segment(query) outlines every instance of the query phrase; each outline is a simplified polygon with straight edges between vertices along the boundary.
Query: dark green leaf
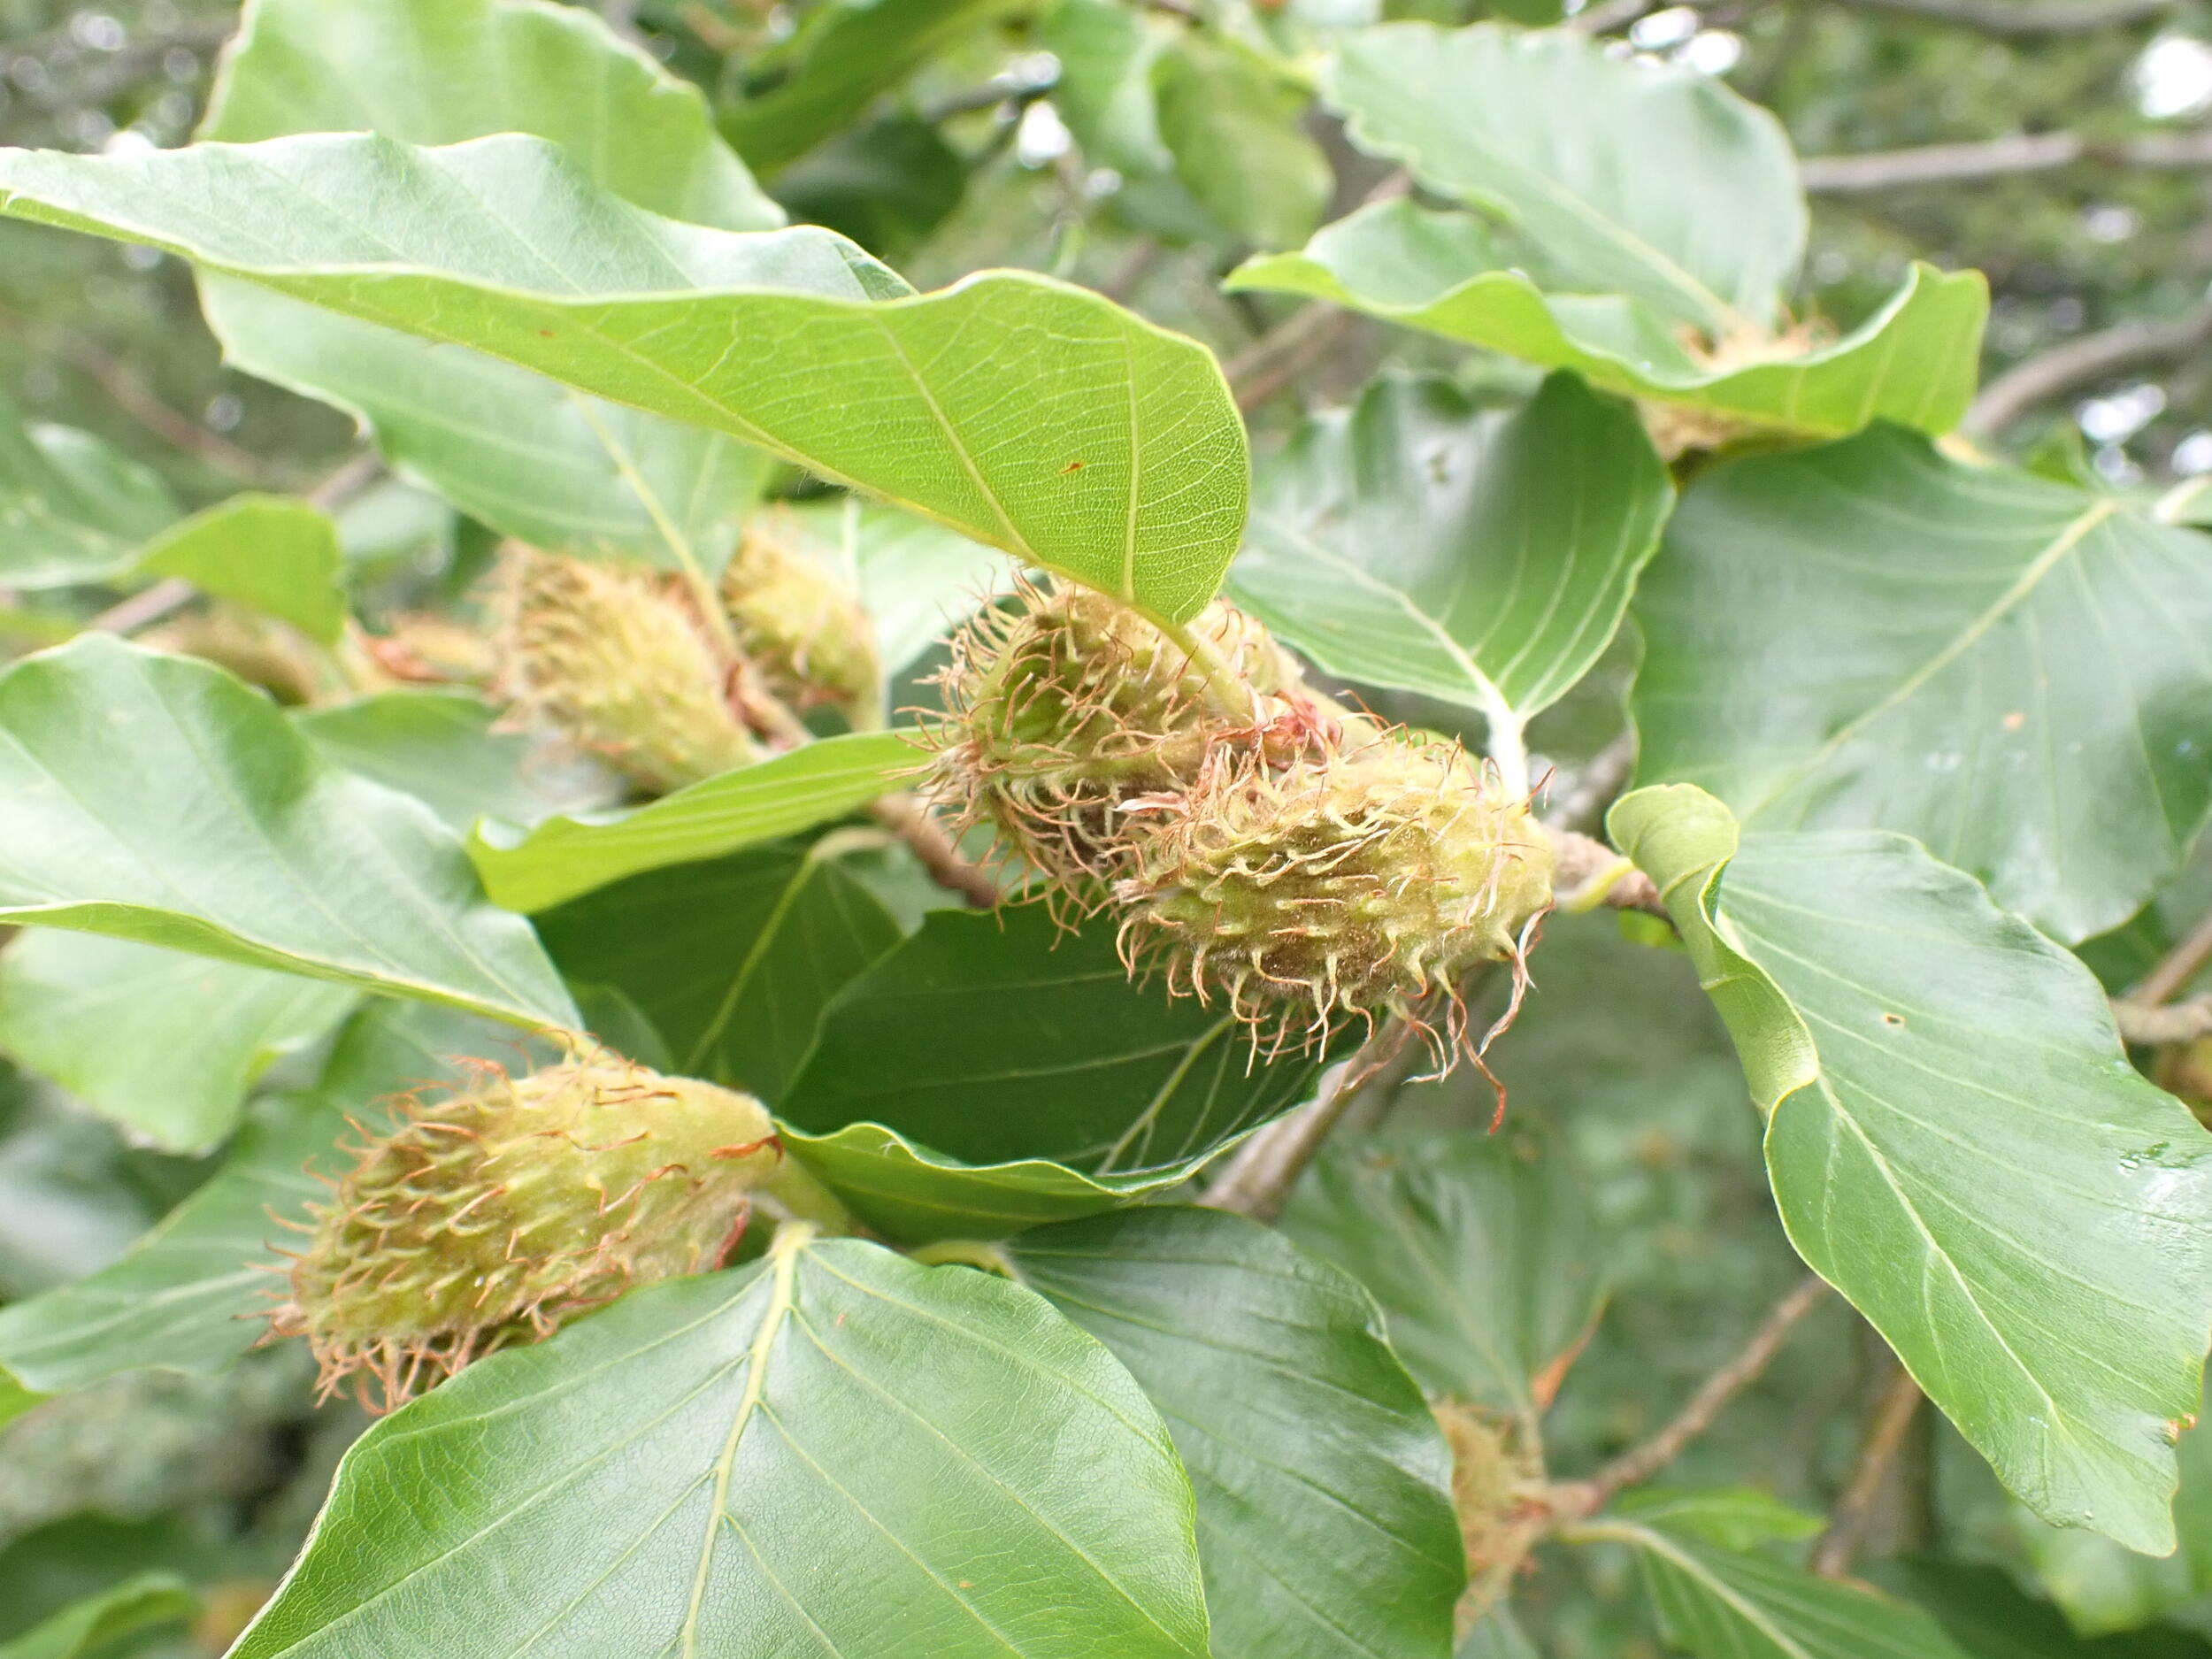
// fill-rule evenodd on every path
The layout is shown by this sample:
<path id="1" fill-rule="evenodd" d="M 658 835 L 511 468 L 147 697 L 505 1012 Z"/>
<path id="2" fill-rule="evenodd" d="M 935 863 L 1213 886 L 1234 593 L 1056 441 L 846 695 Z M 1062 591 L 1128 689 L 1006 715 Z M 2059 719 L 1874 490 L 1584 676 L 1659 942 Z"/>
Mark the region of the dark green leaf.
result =
<path id="1" fill-rule="evenodd" d="M 808 846 L 780 843 L 717 861 L 634 877 L 541 914 L 537 926 L 555 960 L 571 981 L 612 987 L 622 992 L 665 1042 L 673 1071 L 744 1087 L 773 1105 L 781 1100 L 811 1043 L 824 1008 L 843 986 L 894 946 L 901 931 L 887 911 L 840 862 L 856 849 L 852 838 L 834 832 Z"/>
<path id="2" fill-rule="evenodd" d="M 535 1347 L 494 1356 L 374 1427 L 348 1455 L 303 1561 L 236 1648 L 237 1659 L 355 1659 L 366 1651 L 487 1659 L 526 1647 L 546 1659 L 694 1654 L 749 1659 L 811 1651 L 880 1659 L 1067 1659 L 1088 1652 L 1130 1659 L 1194 1659 L 1207 1648 L 1189 1488 L 1158 1416 L 1113 1357 L 1029 1291 L 965 1267 L 926 1268 L 856 1240 L 804 1243 L 789 1233 L 755 1266 L 649 1287 Z"/>
<path id="3" fill-rule="evenodd" d="M 2079 962 L 1903 837 L 1851 832 L 1746 837 L 1713 798 L 1682 786 L 1637 792 L 1613 808 L 1612 835 L 1658 885 L 1735 1040 L 1766 1125 L 1765 1157 L 1791 1241 L 1887 1339 L 1923 1387 L 2031 1508 L 2057 1524 L 2091 1529 L 2150 1554 L 2173 1548 L 2174 1424 L 2195 1409 L 2212 1295 L 2212 1136 L 2124 1062 L 2102 991 Z"/>
<path id="4" fill-rule="evenodd" d="M 2026 476 L 1954 463 L 1909 434 L 1879 428 L 1844 443 L 1726 464 L 1686 492 L 1638 602 L 1648 648 L 1634 698 L 1645 780 L 1694 782 L 1721 797 L 1752 827 L 1881 827 L 1913 834 L 2064 941 L 2078 940 L 2122 923 L 2177 867 L 2212 808 L 2212 689 L 2201 642 L 2212 634 L 2212 544 L 2197 533 L 2154 523 L 2103 497 Z"/>
<path id="5" fill-rule="evenodd" d="M 199 1597 L 174 1575 L 155 1572 L 138 1575 L 112 1589 L 61 1610 L 19 1636 L 0 1645 L 0 1659 L 74 1659 L 129 1634 L 158 1624 L 189 1617 L 199 1609 Z"/>
<path id="6" fill-rule="evenodd" d="M 1316 1067 L 1302 1058 L 1252 1065 L 1245 1032 L 1228 1013 L 1129 984 L 1108 926 L 1065 935 L 1040 904 L 991 914 L 942 911 L 838 995 L 828 1009 L 815 1048 L 782 1105 L 781 1117 L 812 1134 L 872 1121 L 950 1157 L 978 1164 L 1042 1157 L 1096 1176 L 1158 1171 L 1213 1151 L 1234 1135 L 1294 1104 L 1310 1088 Z"/>
<path id="7" fill-rule="evenodd" d="M 1018 1277 L 1110 1348 L 1131 1371 L 1165 1419 L 1194 1486 L 1215 1659 L 1431 1659 L 1446 1647 L 1466 1570 L 1450 1495 L 1450 1453 L 1420 1393 L 1380 1335 L 1373 1305 L 1355 1282 L 1254 1222 L 1211 1210 L 1154 1206 L 1027 1233 L 1004 1248 Z"/>
<path id="8" fill-rule="evenodd" d="M 846 733 L 699 782 L 626 815 L 582 819 L 558 815 L 517 840 L 506 841 L 502 831 L 480 826 L 468 849 L 488 893 L 507 909 L 539 911 L 641 872 L 709 859 L 786 837 L 847 814 L 895 787 L 922 763 L 910 732 Z"/>
<path id="9" fill-rule="evenodd" d="M 1909 1594 L 1929 1611 L 1968 1659 L 2208 1659 L 2212 1648 L 2200 1636 L 2168 1626 L 2090 1640 L 2076 1634 L 2055 1606 L 2027 1596 L 2003 1569 L 1924 1556 L 1909 1557 L 1896 1563 L 1896 1575 Z"/>
<path id="10" fill-rule="evenodd" d="M 1494 1136 L 1444 1134 L 1394 1150 L 1332 1148 L 1293 1198 L 1283 1225 L 1295 1242 L 1359 1277 L 1386 1312 L 1392 1343 L 1424 1388 L 1532 1422 L 1549 1404 L 1567 1366 L 1594 1325 L 1603 1299 L 1601 1243 L 1585 1194 L 1586 1179 L 1561 1145 L 1510 1132 Z"/>
<path id="11" fill-rule="evenodd" d="M 798 221 L 821 225 L 849 237 L 885 258 L 899 258 L 938 228 L 958 207 L 967 185 L 968 165 L 928 121 L 906 114 L 891 114 L 836 135 L 777 177 L 776 197 Z"/>

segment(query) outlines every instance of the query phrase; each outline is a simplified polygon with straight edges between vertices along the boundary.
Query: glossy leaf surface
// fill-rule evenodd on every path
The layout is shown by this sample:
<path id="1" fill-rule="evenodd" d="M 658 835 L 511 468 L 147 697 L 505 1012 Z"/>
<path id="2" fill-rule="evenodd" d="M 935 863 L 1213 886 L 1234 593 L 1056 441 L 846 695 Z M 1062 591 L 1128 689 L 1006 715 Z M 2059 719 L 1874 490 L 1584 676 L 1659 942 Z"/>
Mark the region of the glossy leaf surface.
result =
<path id="1" fill-rule="evenodd" d="M 527 925 L 486 904 L 458 841 L 420 803 L 328 766 L 265 698 L 204 663 L 150 654 L 100 634 L 15 664 L 0 680 L 0 918 L 76 929 L 461 1007 L 524 1025 L 572 1025 L 574 1011 Z"/>
<path id="2" fill-rule="evenodd" d="M 2173 1547 L 2174 1423 L 2195 1409 L 2212 1289 L 2212 1135 L 2124 1062 L 2101 988 L 2080 963 L 1909 841 L 1867 832 L 1738 836 L 1725 809 L 1693 787 L 1641 790 L 1615 806 L 1614 838 L 1659 885 L 1740 1050 L 1754 1097 L 1768 1118 L 1764 1148 L 1777 1202 L 1793 1244 L 1887 1339 L 1918 1381 L 2024 1502 L 2056 1524 L 2090 1528 L 2154 1555 Z"/>

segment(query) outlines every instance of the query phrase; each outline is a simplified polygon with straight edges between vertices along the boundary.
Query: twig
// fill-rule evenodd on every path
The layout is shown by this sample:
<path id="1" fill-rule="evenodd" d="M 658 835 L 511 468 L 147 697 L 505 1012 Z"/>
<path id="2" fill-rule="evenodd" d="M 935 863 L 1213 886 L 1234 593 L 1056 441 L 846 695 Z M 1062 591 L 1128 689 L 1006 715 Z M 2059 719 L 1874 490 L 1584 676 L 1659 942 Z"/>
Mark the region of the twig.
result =
<path id="1" fill-rule="evenodd" d="M 304 499 L 312 506 L 326 513 L 333 513 L 351 501 L 384 473 L 384 464 L 380 457 L 372 449 L 349 457 L 306 492 Z"/>
<path id="2" fill-rule="evenodd" d="M 1569 913 L 1599 908 L 1642 910 L 1663 917 L 1670 915 L 1653 880 L 1631 862 L 1598 840 L 1578 831 L 1546 826 L 1554 858 L 1554 883 L 1559 909 Z"/>
<path id="3" fill-rule="evenodd" d="M 2129 370 L 2169 364 L 2187 357 L 2212 342 L 2212 304 L 2205 304 L 2177 319 L 2131 322 L 2075 339 L 2024 360 L 1988 383 L 1975 400 L 1961 426 L 1970 435 L 1991 435 L 2033 406 L 2091 387 Z"/>
<path id="4" fill-rule="evenodd" d="M 164 579 L 102 611 L 87 625 L 88 630 L 128 636 L 167 617 L 191 602 L 198 590 L 188 580 L 173 577 Z"/>
<path id="5" fill-rule="evenodd" d="M 1255 1133 L 1234 1156 L 1226 1169 L 1199 1201 L 1202 1205 L 1271 1221 L 1279 1216 L 1293 1187 L 1366 1084 L 1406 1045 L 1411 1032 L 1402 1018 L 1392 1018 L 1354 1055 L 1325 1073 L 1315 1099 Z"/>
<path id="6" fill-rule="evenodd" d="M 1893 12 L 2001 35 L 2025 35 L 2085 31 L 2133 23 L 2158 16 L 2171 10 L 2176 0 L 1846 0 L 1847 4 Z"/>
<path id="7" fill-rule="evenodd" d="M 1723 1408 L 1763 1373 L 1791 1332 L 1826 1296 L 1828 1286 L 1817 1275 L 1808 1275 L 1770 1309 L 1743 1348 L 1702 1383 L 1676 1417 L 1647 1441 L 1611 1460 L 1587 1481 L 1555 1486 L 1551 1508 L 1554 1515 L 1569 1520 L 1595 1513 L 1617 1493 L 1655 1474 L 1709 1427 Z"/>
<path id="8" fill-rule="evenodd" d="M 2086 161 L 2126 167 L 2187 169 L 2212 167 L 2212 132 L 2153 134 L 2117 142 L 2100 141 L 2074 132 L 2014 134 L 1987 141 L 1935 145 L 1863 154 L 1805 157 L 1799 164 L 1801 182 L 1809 192 L 1832 194 L 1871 191 L 1920 185 L 1968 181 L 2054 170 Z"/>
<path id="9" fill-rule="evenodd" d="M 1124 303 L 1156 262 L 1164 249 L 1156 237 L 1148 235 L 1141 238 L 1098 286 L 1098 292 L 1118 303 Z"/>
<path id="10" fill-rule="evenodd" d="M 1901 1363 L 1895 1370 L 1871 1417 L 1852 1475 L 1810 1556 L 1811 1571 L 1831 1579 L 1845 1577 L 1861 1545 L 1890 1468 L 1924 1396 L 1911 1375 Z"/>
<path id="11" fill-rule="evenodd" d="M 932 879 L 941 887 L 961 895 L 972 908 L 995 908 L 1002 899 L 1001 888 L 988 871 L 962 856 L 954 841 L 914 795 L 894 795 L 879 798 L 872 804 L 871 814 L 908 844 Z"/>
<path id="12" fill-rule="evenodd" d="M 1586 831 L 1592 827 L 1625 785 L 1633 770 L 1638 747 L 1636 733 L 1631 731 L 1621 733 L 1580 771 L 1570 775 L 1549 788 L 1550 810 L 1545 820 L 1548 829 Z"/>
<path id="13" fill-rule="evenodd" d="M 101 388 L 118 407 L 166 443 L 186 451 L 215 469 L 251 486 L 261 487 L 270 482 L 271 473 L 265 462 L 165 403 L 127 366 L 88 339 L 70 334 L 48 336 L 15 314 L 0 308 L 0 327 L 35 348 L 47 346 Z"/>
<path id="14" fill-rule="evenodd" d="M 2165 954 L 2133 990 L 2130 1001 L 2144 1007 L 2154 1007 L 2170 1001 L 2189 984 L 2212 956 L 2212 913 L 2208 913 L 2195 928 Z"/>
<path id="15" fill-rule="evenodd" d="M 2212 1035 L 2212 993 L 2169 1006 L 2147 1005 L 2132 998 L 2114 999 L 2111 1010 L 2121 1038 L 2129 1044 L 2154 1047 L 2189 1041 Z"/>

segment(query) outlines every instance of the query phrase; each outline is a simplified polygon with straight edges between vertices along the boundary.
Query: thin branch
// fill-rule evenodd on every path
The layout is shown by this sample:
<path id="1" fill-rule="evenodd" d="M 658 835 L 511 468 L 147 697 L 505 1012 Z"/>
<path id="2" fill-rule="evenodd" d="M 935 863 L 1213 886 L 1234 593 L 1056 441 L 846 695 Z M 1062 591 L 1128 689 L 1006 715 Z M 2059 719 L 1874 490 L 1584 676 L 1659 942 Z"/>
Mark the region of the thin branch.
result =
<path id="1" fill-rule="evenodd" d="M 1963 433 L 1989 436 L 2038 404 L 2085 390 L 2127 371 L 2169 365 L 2190 357 L 2212 343 L 2212 303 L 2172 319 L 2133 321 L 2074 339 L 2030 357 L 1994 379 L 1978 394 L 1961 426 Z"/>
<path id="2" fill-rule="evenodd" d="M 1596 824 L 1632 776 L 1639 748 L 1635 732 L 1623 732 L 1580 771 L 1555 780 L 1549 787 L 1550 810 L 1545 820 L 1548 829 L 1588 831 Z"/>
<path id="3" fill-rule="evenodd" d="M 2176 0 L 1846 0 L 1847 4 L 1965 27 L 1994 35 L 2013 36 L 2079 32 L 2136 23 L 2172 11 Z"/>
<path id="4" fill-rule="evenodd" d="M 119 409 L 166 443 L 188 453 L 212 468 L 251 487 L 266 487 L 272 480 L 271 470 L 265 462 L 166 403 L 131 369 L 90 341 L 73 334 L 61 334 L 50 342 L 52 350 L 100 387 Z M 19 319 L 0 313 L 0 325 L 28 342 L 28 331 L 19 326 Z"/>
<path id="5" fill-rule="evenodd" d="M 2129 1044 L 2154 1047 L 2194 1041 L 2212 1034 L 2212 994 L 2168 1006 L 2147 1005 L 2134 999 L 2115 999 L 2111 1008 L 2121 1039 Z"/>
<path id="6" fill-rule="evenodd" d="M 1814 1573 L 1831 1579 L 1845 1578 L 1861 1545 L 1887 1474 L 1925 1395 L 1901 1363 L 1896 1368 L 1871 1417 L 1852 1475 L 1813 1551 L 1809 1563 Z"/>
<path id="7" fill-rule="evenodd" d="M 1663 917 L 1670 915 L 1654 882 L 1628 860 L 1595 838 L 1578 831 L 1546 826 L 1554 859 L 1554 882 L 1559 910 L 1571 913 L 1599 908 L 1642 910 Z"/>
<path id="8" fill-rule="evenodd" d="M 1271 1222 L 1278 1216 L 1301 1176 L 1363 1088 L 1406 1045 L 1411 1033 L 1404 1020 L 1393 1017 L 1356 1053 L 1325 1073 L 1314 1100 L 1255 1133 L 1236 1154 L 1226 1169 L 1199 1201 L 1202 1204 Z"/>
<path id="9" fill-rule="evenodd" d="M 1594 1514 L 1617 1493 L 1655 1474 L 1709 1427 L 1724 1407 L 1763 1372 L 1793 1330 L 1828 1294 L 1828 1286 L 1816 1275 L 1808 1275 L 1771 1308 L 1742 1349 L 1702 1382 L 1679 1413 L 1648 1440 L 1611 1460 L 1586 1482 L 1564 1484 L 1554 1489 L 1552 1513 L 1564 1520 Z"/>
<path id="10" fill-rule="evenodd" d="M 2146 1007 L 2154 1007 L 2169 1001 L 2185 988 L 2212 956 L 2212 913 L 2208 913 L 2190 933 L 2170 949 L 2135 987 L 2131 1001 Z"/>
<path id="11" fill-rule="evenodd" d="M 2055 170 L 2086 161 L 2140 169 L 2194 169 L 2212 167 L 2212 131 L 2152 134 L 2111 142 L 2066 131 L 2003 136 L 1993 140 L 1935 145 L 1863 154 L 1805 157 L 1799 164 L 1801 182 L 1809 192 L 1832 194 L 1874 191 L 1921 185 L 1963 182 Z"/>
<path id="12" fill-rule="evenodd" d="M 1632 23 L 1652 9 L 1653 0 L 1600 0 L 1599 4 L 1589 6 L 1565 20 L 1563 26 L 1567 29 L 1595 35 L 1607 34 Z"/>
<path id="13" fill-rule="evenodd" d="M 192 584 L 180 578 L 170 577 L 158 581 L 99 613 L 87 626 L 88 630 L 127 636 L 160 621 L 189 603 L 198 592 Z"/>
<path id="14" fill-rule="evenodd" d="M 307 503 L 326 513 L 334 513 L 355 498 L 384 474 L 384 464 L 380 456 L 373 450 L 358 453 L 342 464 L 304 494 Z"/>
<path id="15" fill-rule="evenodd" d="M 953 839 L 918 798 L 911 795 L 891 795 L 872 803 L 871 814 L 905 842 L 937 885 L 962 895 L 972 908 L 995 909 L 1002 896 L 999 885 L 987 870 L 964 858 Z"/>

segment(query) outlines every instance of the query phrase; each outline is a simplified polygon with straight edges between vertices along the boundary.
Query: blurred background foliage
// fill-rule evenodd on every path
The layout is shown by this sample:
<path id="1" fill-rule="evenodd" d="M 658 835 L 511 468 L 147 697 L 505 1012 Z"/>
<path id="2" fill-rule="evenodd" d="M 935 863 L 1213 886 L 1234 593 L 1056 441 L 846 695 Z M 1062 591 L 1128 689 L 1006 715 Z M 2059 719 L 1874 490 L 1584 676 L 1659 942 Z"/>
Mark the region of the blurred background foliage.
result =
<path id="1" fill-rule="evenodd" d="M 597 8 L 619 32 L 708 93 L 726 134 L 795 217 L 835 226 L 932 288 L 987 265 L 1026 266 L 1093 286 L 1210 343 L 1230 365 L 1263 449 L 1308 409 L 1342 403 L 1386 362 L 1447 373 L 1502 395 L 1533 384 L 1534 373 L 1336 312 L 1286 325 L 1294 303 L 1221 292 L 1218 280 L 1252 248 L 1294 246 L 1386 179 L 1308 105 L 1297 76 L 1330 27 L 1386 17 L 1470 21 L 1475 0 L 646 0 Z M 1701 7 L 1606 0 L 1575 19 L 1630 50 L 1691 65 L 1776 110 L 1807 158 L 1816 217 L 1798 311 L 1855 322 L 1894 287 L 1912 257 L 1986 271 L 1995 299 L 1985 372 L 2022 389 L 1993 434 L 2001 447 L 2120 486 L 2212 474 L 2212 5 L 2126 0 L 1720 0 Z M 1511 1136 L 1547 1137 L 1579 1164 L 1598 1226 L 1578 1239 L 1614 1289 L 1546 1428 L 1554 1471 L 1576 1472 L 1650 1433 L 1803 1274 L 1777 1224 L 1736 1058 L 1690 973 L 1608 918 L 1557 918 L 1537 965 L 1540 991 L 1502 1054 Z M 224 1586 L 188 1629 L 173 1620 L 117 1652 L 218 1653 L 302 1537 L 355 1415 L 309 1411 L 297 1355 L 270 1354 L 215 1380 L 140 1372 L 33 1410 L 0 1432 L 0 1649 L 58 1605 L 144 1569 Z M 348 549 L 409 603 L 465 588 L 489 539 L 411 488 L 364 471 L 345 416 L 225 367 L 183 266 L 150 251 L 0 222 L 0 390 L 27 419 L 97 433 L 196 507 L 245 488 L 331 490 Z M 238 12 L 211 0 L 0 0 L 0 143 L 87 151 L 179 145 L 192 134 Z M 2060 1600 L 2085 1631 L 2212 1624 L 2189 1559 L 2157 1564 L 2030 1523 L 1942 1420 L 1923 1410 L 1879 1499 L 1863 1558 L 1926 1553 L 1998 1564 Z M 0 1066 L 0 1300 L 23 1297 L 108 1261 L 205 1173 L 203 1164 L 135 1149 L 44 1082 Z M 1666 1479 L 1682 1486 L 1756 1486 L 1815 1512 L 1836 1501 L 1894 1363 L 1859 1320 L 1832 1301 Z M 1516 1597 L 1548 1654 L 1628 1659 L 1661 1651 L 1624 1559 L 1552 1551 Z M 1342 1156 L 1371 1156 L 1487 1123 L 1493 1102 L 1479 1076 L 1371 1094 Z M 1534 732 L 1539 752 L 1571 774 L 1600 760 L 1619 735 L 1631 638 Z M 2154 915 L 2098 955 L 2124 983 L 2165 931 Z M 43 643 L 51 618 L 0 600 L 0 638 L 10 653 Z M 1163 49 L 1185 54 L 1133 98 L 1129 62 Z M 1499 13 L 1542 23 L 1545 0 L 1497 0 Z M 312 1052 L 281 1062 L 268 1084 L 313 1075 Z M 1448 713 L 1405 703 L 1393 712 L 1448 725 Z"/>

